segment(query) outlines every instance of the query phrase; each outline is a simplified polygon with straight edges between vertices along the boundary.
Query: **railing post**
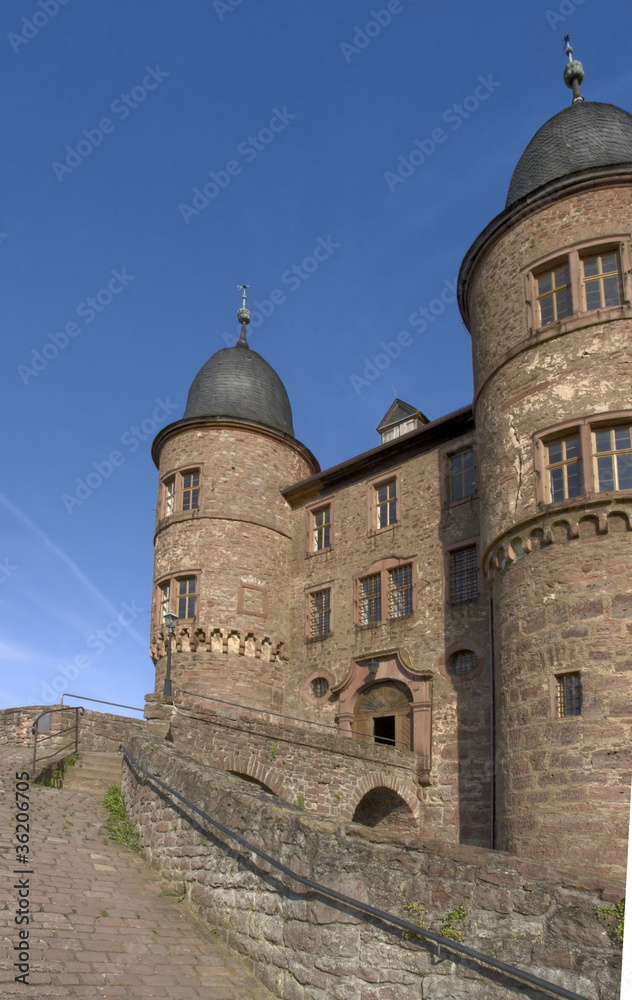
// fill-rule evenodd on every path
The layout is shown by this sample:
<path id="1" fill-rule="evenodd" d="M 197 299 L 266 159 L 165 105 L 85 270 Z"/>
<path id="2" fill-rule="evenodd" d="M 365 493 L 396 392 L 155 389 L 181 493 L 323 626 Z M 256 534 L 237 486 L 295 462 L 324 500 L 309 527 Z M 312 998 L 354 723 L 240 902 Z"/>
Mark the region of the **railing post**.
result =
<path id="1" fill-rule="evenodd" d="M 78 746 L 79 724 L 79 708 L 75 706 L 75 754 L 79 753 L 78 752 Z"/>
<path id="2" fill-rule="evenodd" d="M 34 736 L 33 760 L 32 765 L 32 780 L 34 780 L 36 761 L 37 744 L 38 728 L 36 723 L 32 728 Z"/>

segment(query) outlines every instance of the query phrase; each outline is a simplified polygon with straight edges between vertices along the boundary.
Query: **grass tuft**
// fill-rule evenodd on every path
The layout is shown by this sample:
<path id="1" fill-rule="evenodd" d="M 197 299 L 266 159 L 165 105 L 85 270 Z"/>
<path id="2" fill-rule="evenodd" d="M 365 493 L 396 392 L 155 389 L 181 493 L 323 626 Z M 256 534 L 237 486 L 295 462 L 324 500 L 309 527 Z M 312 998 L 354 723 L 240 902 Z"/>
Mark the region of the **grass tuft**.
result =
<path id="1" fill-rule="evenodd" d="M 128 819 L 122 794 L 118 786 L 112 785 L 107 789 L 103 803 L 110 814 L 106 823 L 106 827 L 111 839 L 117 843 L 136 851 L 140 850 L 140 838 L 138 832 Z"/>

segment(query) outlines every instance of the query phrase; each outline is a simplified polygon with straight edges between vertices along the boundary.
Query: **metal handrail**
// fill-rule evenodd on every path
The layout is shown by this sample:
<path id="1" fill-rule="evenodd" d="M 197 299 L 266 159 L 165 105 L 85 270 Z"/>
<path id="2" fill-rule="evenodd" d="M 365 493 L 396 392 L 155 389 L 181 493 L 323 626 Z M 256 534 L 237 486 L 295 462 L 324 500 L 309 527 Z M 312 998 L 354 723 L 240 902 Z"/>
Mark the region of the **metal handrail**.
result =
<path id="1" fill-rule="evenodd" d="M 71 706 L 63 706 L 63 698 L 68 697 L 81 698 L 90 701 L 129 709 L 141 712 L 144 712 L 144 709 L 133 706 L 129 706 L 86 696 L 79 696 L 66 692 L 61 695 L 60 704 L 64 707 L 73 707 Z"/>
<path id="2" fill-rule="evenodd" d="M 257 712 L 264 714 L 334 730 L 338 735 L 342 735 L 347 732 L 366 739 L 375 740 L 374 736 L 353 729 L 345 730 L 341 730 L 338 726 L 288 715 L 269 710 L 257 708 L 227 701 L 216 697 L 202 694 L 175 687 L 173 693 L 175 698 L 179 693 L 216 702 L 249 711 Z M 405 741 L 397 740 L 388 740 L 380 745 L 400 745 L 410 750 L 409 746 Z"/>
<path id="3" fill-rule="evenodd" d="M 39 719 L 47 715 L 51 715 L 63 711 L 74 711 L 75 715 L 75 719 L 74 726 L 70 726 L 55 733 L 44 734 L 40 742 L 57 737 L 74 729 L 75 735 L 74 746 L 76 754 L 78 751 L 79 727 L 79 713 L 84 714 L 84 710 L 83 706 L 63 706 L 59 708 L 51 708 L 43 712 L 39 713 L 32 723 L 32 731 L 34 738 L 32 770 L 34 775 L 36 766 L 37 757 L 38 735 L 39 731 L 38 726 Z M 39 759 L 48 759 L 57 755 L 72 746 L 72 742 L 65 746 L 57 749 L 51 754 Z"/>
<path id="4" fill-rule="evenodd" d="M 587 998 L 556 985 L 469 947 L 418 926 L 406 920 L 350 897 L 296 873 L 211 817 L 137 762 L 122 742 L 118 748 L 137 769 L 215 827 L 269 864 L 301 884 L 365 913 L 391 923 L 404 930 L 411 932 L 436 944 L 439 949 L 462 955 L 488 966 L 520 982 L 525 983 L 551 995 L 569 1000 L 587 1000 Z"/>

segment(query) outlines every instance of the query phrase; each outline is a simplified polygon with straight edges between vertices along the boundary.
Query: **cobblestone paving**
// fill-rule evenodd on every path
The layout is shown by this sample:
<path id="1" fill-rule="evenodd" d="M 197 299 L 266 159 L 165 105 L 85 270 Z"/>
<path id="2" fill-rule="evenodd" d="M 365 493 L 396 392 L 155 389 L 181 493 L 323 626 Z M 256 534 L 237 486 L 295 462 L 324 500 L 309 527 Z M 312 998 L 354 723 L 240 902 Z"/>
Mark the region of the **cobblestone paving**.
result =
<path id="1" fill-rule="evenodd" d="M 3 826 L 0 841 L 4 884 L 0 904 L 3 913 L 0 961 L 0 997 L 10 1000 L 53 997 L 70 998 L 160 998 L 164 1000 L 273 1000 L 272 995 L 249 974 L 240 958 L 224 947 L 176 897 L 160 895 L 170 889 L 139 855 L 110 841 L 103 826 L 107 816 L 101 798 L 86 792 L 32 786 L 31 851 L 34 873 L 31 878 L 32 921 L 29 927 L 33 953 L 29 986 L 14 982 L 13 951 L 18 929 L 13 922 L 16 903 L 14 838 L 15 820 L 14 770 L 29 767 L 29 752 L 0 745 L 0 817 Z"/>

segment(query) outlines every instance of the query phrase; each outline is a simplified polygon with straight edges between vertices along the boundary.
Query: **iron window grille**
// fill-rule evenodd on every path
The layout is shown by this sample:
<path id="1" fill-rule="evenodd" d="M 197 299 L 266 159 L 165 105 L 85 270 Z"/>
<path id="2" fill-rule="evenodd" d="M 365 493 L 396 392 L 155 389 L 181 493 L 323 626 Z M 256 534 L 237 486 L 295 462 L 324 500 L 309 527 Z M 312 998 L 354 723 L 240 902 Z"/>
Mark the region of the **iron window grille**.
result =
<path id="1" fill-rule="evenodd" d="M 331 591 L 329 587 L 311 594 L 311 639 L 324 639 L 331 633 Z"/>
<path id="2" fill-rule="evenodd" d="M 594 434 L 598 487 L 599 492 L 603 492 L 632 489 L 632 455 L 631 428 L 629 425 L 595 430 Z"/>
<path id="3" fill-rule="evenodd" d="M 192 576 L 178 579 L 177 583 L 178 605 L 178 617 L 181 619 L 190 619 L 195 618 L 197 593 L 196 586 L 196 577 Z"/>
<path id="4" fill-rule="evenodd" d="M 450 553 L 450 598 L 452 604 L 459 604 L 478 599 L 478 579 L 477 546 L 475 545 Z"/>
<path id="5" fill-rule="evenodd" d="M 326 678 L 317 678 L 311 681 L 311 691 L 313 697 L 319 699 L 325 697 L 329 690 L 329 684 Z"/>
<path id="6" fill-rule="evenodd" d="M 384 528 L 390 525 L 397 523 L 397 512 L 396 479 L 375 487 L 376 493 L 376 502 L 377 524 L 378 529 Z"/>
<path id="7" fill-rule="evenodd" d="M 557 715 L 561 718 L 581 715 L 582 705 L 582 690 L 580 672 L 559 675 L 556 679 L 557 681 Z"/>
<path id="8" fill-rule="evenodd" d="M 409 616 L 413 614 L 413 591 L 412 564 L 407 564 L 389 571 L 389 592 L 390 614 L 391 619 L 395 619 Z"/>
<path id="9" fill-rule="evenodd" d="M 473 449 L 468 449 L 450 457 L 449 462 L 449 499 L 452 504 L 475 495 L 475 484 L 474 455 Z"/>
<path id="10" fill-rule="evenodd" d="M 382 618 L 381 609 L 381 575 L 380 573 L 367 577 L 360 581 L 361 589 L 360 625 L 366 625 L 380 623 Z"/>
<path id="11" fill-rule="evenodd" d="M 575 497 L 581 495 L 583 487 L 582 482 L 582 464 L 579 434 L 574 434 L 565 438 L 561 438 L 547 445 L 547 462 L 546 466 L 548 477 L 550 493 L 550 503 Z"/>
<path id="12" fill-rule="evenodd" d="M 182 475 L 182 511 L 187 511 L 199 508 L 199 489 L 200 475 L 199 470 L 193 470 Z"/>
<path id="13" fill-rule="evenodd" d="M 460 650 L 451 655 L 448 662 L 448 669 L 450 673 L 456 676 L 462 676 L 470 673 L 477 667 L 477 657 L 476 653 L 470 650 Z"/>
<path id="14" fill-rule="evenodd" d="M 328 506 L 314 512 L 313 517 L 314 528 L 313 529 L 313 547 L 314 551 L 320 551 L 330 547 L 331 529 L 331 508 Z"/>

